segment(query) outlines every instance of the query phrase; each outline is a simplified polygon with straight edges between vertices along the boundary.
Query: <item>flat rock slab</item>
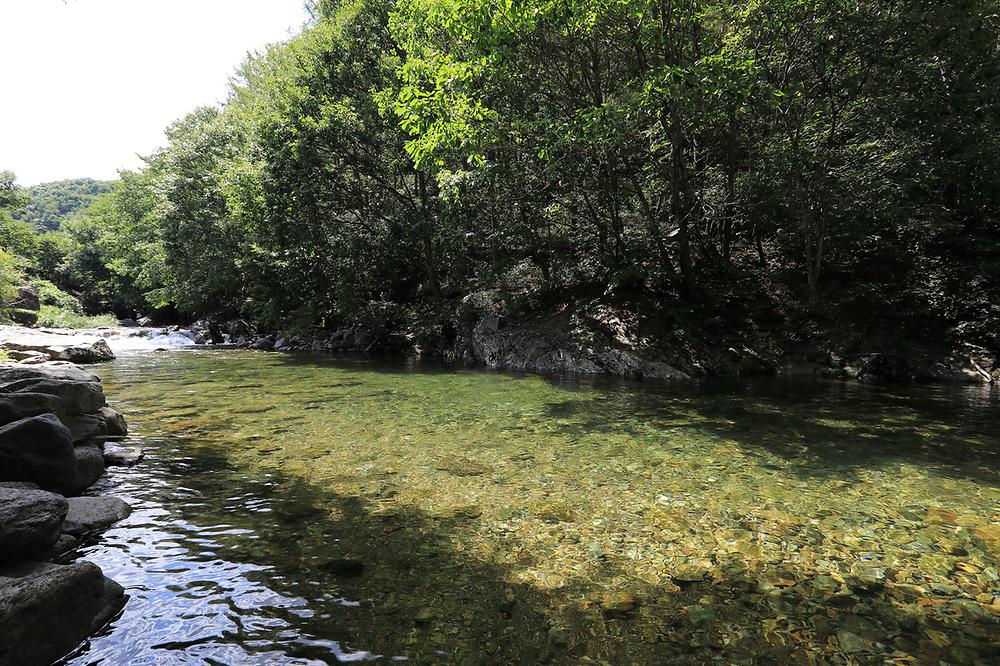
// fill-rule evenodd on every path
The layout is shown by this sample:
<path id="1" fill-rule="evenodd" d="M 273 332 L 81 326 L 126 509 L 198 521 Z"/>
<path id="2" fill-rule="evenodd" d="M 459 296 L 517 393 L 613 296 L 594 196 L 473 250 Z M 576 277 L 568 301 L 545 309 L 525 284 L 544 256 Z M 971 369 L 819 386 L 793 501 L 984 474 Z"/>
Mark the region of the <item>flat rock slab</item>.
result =
<path id="1" fill-rule="evenodd" d="M 144 457 L 144 452 L 141 448 L 131 447 L 123 447 L 105 443 L 103 453 L 104 461 L 107 466 L 117 466 L 130 467 L 139 463 Z"/>
<path id="2" fill-rule="evenodd" d="M 124 606 L 125 596 L 123 588 L 105 577 L 100 568 L 89 562 L 81 561 L 67 565 L 32 563 L 0 571 L 0 654 L 0 664 L 17 664 L 21 666 L 46 666 L 65 656 L 86 638 L 104 626 Z"/>
<path id="3" fill-rule="evenodd" d="M 68 510 L 67 500 L 59 495 L 41 490 L 8 488 L 0 487 L 0 562 L 10 561 L 16 557 L 30 556 L 48 549 L 59 539 L 62 525 Z"/>
<path id="4" fill-rule="evenodd" d="M 0 363 L 0 383 L 6 383 L 24 379 L 51 379 L 64 381 L 100 383 L 99 377 L 69 362 L 59 361 L 50 361 L 45 363 L 34 365 L 4 362 Z"/>
<path id="5" fill-rule="evenodd" d="M 106 529 L 115 523 L 129 516 L 132 511 L 131 506 L 119 498 L 107 496 L 98 497 L 74 497 L 68 499 L 68 510 L 62 531 L 73 536 L 78 537 Z"/>
<path id="6" fill-rule="evenodd" d="M 114 360 L 115 356 L 104 338 L 80 335 L 69 332 L 39 330 L 7 326 L 2 326 L 0 330 L 0 348 L 14 351 L 27 352 L 35 351 L 43 353 L 53 360 L 69 361 L 76 363 L 96 363 Z"/>

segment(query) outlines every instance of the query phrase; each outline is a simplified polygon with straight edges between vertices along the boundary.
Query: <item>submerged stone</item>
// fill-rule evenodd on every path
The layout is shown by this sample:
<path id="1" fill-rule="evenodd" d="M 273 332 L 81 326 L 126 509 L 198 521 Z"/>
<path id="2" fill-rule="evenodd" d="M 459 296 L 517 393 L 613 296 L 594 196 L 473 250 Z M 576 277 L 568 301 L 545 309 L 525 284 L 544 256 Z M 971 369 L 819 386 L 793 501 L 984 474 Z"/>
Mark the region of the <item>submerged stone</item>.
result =
<path id="1" fill-rule="evenodd" d="M 353 559 L 334 559 L 321 564 L 320 567 L 323 571 L 333 574 L 339 577 L 354 577 L 359 576 L 365 571 L 365 565 L 362 561 Z"/>
<path id="2" fill-rule="evenodd" d="M 983 550 L 1000 559 L 1000 524 L 990 524 L 973 528 L 970 531 L 973 541 Z"/>
<path id="3" fill-rule="evenodd" d="M 477 476 L 485 474 L 491 471 L 488 466 L 460 456 L 450 455 L 444 455 L 435 459 L 434 466 L 436 470 L 445 471 L 456 476 Z"/>

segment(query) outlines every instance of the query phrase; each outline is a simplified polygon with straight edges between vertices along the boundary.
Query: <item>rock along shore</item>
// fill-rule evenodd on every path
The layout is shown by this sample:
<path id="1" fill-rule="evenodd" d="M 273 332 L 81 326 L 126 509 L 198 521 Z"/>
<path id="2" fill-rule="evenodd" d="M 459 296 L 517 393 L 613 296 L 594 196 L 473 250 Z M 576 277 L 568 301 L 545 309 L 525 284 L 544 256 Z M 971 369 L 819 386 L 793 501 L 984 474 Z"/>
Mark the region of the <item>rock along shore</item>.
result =
<path id="1" fill-rule="evenodd" d="M 99 567 L 87 561 L 73 561 L 76 547 L 130 514 L 131 506 L 115 497 L 85 497 L 79 495 L 104 474 L 108 464 L 136 463 L 142 452 L 113 445 L 127 433 L 124 417 L 107 405 L 99 377 L 67 361 L 38 361 L 34 355 L 26 355 L 27 363 L 0 362 L 0 637 L 0 665 L 44 666 L 64 657 L 90 635 L 104 627 L 125 606 L 125 589 L 103 575 Z M 56 354 L 70 350 L 58 341 Z"/>

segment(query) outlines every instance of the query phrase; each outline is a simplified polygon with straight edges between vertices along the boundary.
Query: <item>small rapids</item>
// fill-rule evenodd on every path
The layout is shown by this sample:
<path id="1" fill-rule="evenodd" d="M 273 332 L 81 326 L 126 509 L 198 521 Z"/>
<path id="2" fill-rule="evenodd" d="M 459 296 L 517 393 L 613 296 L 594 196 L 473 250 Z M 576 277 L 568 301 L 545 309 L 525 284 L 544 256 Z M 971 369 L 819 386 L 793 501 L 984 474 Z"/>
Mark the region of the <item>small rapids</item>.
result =
<path id="1" fill-rule="evenodd" d="M 187 330 L 177 330 L 173 331 L 161 328 L 134 328 L 121 327 L 107 329 L 81 330 L 76 333 L 104 338 L 111 349 L 115 354 L 143 352 L 195 346 L 195 334 Z"/>

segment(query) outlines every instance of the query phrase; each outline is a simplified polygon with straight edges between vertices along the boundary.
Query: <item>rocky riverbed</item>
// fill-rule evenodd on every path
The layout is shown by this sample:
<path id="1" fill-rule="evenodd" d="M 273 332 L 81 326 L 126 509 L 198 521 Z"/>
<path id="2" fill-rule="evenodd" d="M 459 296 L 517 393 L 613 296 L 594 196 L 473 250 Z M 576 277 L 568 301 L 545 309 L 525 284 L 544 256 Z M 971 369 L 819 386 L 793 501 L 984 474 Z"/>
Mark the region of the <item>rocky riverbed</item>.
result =
<path id="1" fill-rule="evenodd" d="M 4 342 L 24 347 L 9 353 L 25 362 L 0 362 L 0 637 L 0 665 L 47 665 L 66 655 L 87 637 L 107 624 L 123 608 L 126 596 L 123 587 L 104 576 L 99 566 L 74 558 L 74 551 L 132 512 L 128 504 L 115 497 L 84 496 L 110 465 L 136 463 L 142 452 L 113 444 L 128 432 L 123 416 L 107 405 L 99 377 L 68 361 L 50 361 L 51 356 L 77 358 L 114 357 L 103 340 L 68 340 L 52 334 L 27 333 L 18 338 L 22 342 Z"/>

